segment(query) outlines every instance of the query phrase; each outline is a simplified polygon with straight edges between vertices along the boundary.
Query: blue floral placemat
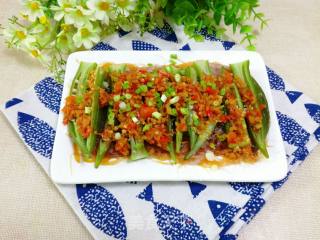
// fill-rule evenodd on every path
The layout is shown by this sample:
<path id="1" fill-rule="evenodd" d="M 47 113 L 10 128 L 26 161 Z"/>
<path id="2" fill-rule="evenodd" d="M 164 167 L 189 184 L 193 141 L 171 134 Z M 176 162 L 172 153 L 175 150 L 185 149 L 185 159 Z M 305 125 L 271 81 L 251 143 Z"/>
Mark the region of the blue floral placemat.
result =
<path id="1" fill-rule="evenodd" d="M 294 89 L 272 70 L 267 68 L 278 119 L 286 150 L 289 170 L 286 178 L 280 181 L 271 183 L 223 183 L 201 182 L 173 182 L 169 183 L 149 182 L 134 182 L 107 184 L 67 185 L 56 185 L 67 201 L 95 239 L 128 239 L 132 240 L 141 239 L 153 240 L 162 239 L 172 240 L 176 239 L 187 240 L 217 239 L 228 240 L 236 239 L 239 231 L 244 225 L 248 224 L 264 205 L 271 194 L 285 183 L 292 172 L 303 162 L 310 152 L 320 142 L 320 106 L 315 103 L 301 92 Z M 38 82 L 35 86 L 5 103 L 2 110 L 16 131 L 37 160 L 48 174 L 63 85 L 57 84 L 52 78 L 48 77 Z M 180 28 L 173 29 L 167 22 L 163 29 L 157 29 L 148 33 L 142 38 L 134 32 L 121 32 L 96 45 L 93 50 L 236 50 L 242 48 L 233 42 L 219 40 L 213 35 L 209 35 L 203 30 L 206 41 L 201 43 L 188 39 Z"/>

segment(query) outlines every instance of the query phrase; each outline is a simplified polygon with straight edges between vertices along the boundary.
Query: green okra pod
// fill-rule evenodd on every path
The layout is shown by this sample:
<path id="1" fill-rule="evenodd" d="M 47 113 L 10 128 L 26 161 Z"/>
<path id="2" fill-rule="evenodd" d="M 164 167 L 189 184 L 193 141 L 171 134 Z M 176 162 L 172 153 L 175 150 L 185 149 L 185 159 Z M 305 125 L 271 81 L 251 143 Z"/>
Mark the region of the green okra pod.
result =
<path id="1" fill-rule="evenodd" d="M 144 144 L 144 140 L 140 139 L 135 139 L 132 137 L 130 137 L 130 142 L 131 150 L 130 161 L 133 161 L 145 158 L 149 156 L 149 155 L 145 148 Z"/>
<path id="2" fill-rule="evenodd" d="M 182 141 L 183 136 L 183 132 L 179 131 L 176 131 L 176 153 L 180 153 Z"/>
<path id="3" fill-rule="evenodd" d="M 95 161 L 95 168 L 97 168 L 100 166 L 101 162 L 109 148 L 111 144 L 111 141 L 107 140 L 105 140 L 101 138 L 98 146 Z M 100 132 L 104 130 L 104 129 L 108 123 L 107 115 L 111 108 L 103 108 L 101 111 L 100 115 L 98 131 Z"/>
<path id="4" fill-rule="evenodd" d="M 262 127 L 257 132 L 248 122 L 248 129 L 249 135 L 256 146 L 261 152 L 264 156 L 268 158 L 269 156 L 267 149 L 266 137 L 269 129 L 270 123 L 270 116 L 268 107 L 268 103 L 265 95 L 263 91 L 255 79 L 251 76 L 249 68 L 250 62 L 249 60 L 238 63 L 232 64 L 230 66 L 233 74 L 237 77 L 244 82 L 247 86 L 253 93 L 257 101 L 256 102 L 255 107 L 258 108 L 261 103 L 266 107 L 262 111 Z"/>
<path id="5" fill-rule="evenodd" d="M 170 141 L 167 148 L 168 148 L 168 149 L 172 163 L 176 163 L 176 158 L 174 149 L 173 136 L 174 132 L 173 131 L 173 119 L 171 118 L 169 118 L 168 123 L 168 128 L 170 136 Z"/>
<path id="6" fill-rule="evenodd" d="M 70 121 L 68 124 L 68 131 L 74 144 L 76 144 L 79 149 L 81 152 L 82 156 L 86 159 L 90 158 L 90 154 L 86 146 L 86 144 L 85 140 L 78 131 L 76 127 L 76 125 L 74 121 Z"/>
<path id="7" fill-rule="evenodd" d="M 199 60 L 194 62 L 194 66 L 198 75 L 199 79 L 200 79 L 203 74 L 207 75 L 211 75 L 212 73 L 212 71 L 209 64 L 208 60 Z"/>
<path id="8" fill-rule="evenodd" d="M 101 139 L 99 143 L 97 154 L 95 160 L 95 168 L 98 168 L 100 166 L 101 162 L 104 157 L 110 146 L 111 141 L 105 141 Z"/>
<path id="9" fill-rule="evenodd" d="M 188 159 L 194 155 L 203 145 L 212 134 L 215 128 L 216 124 L 214 123 L 209 123 L 204 130 L 198 137 L 197 140 L 194 145 L 186 155 L 184 158 L 184 159 Z"/>
<path id="10" fill-rule="evenodd" d="M 91 123 L 92 131 L 87 139 L 87 149 L 91 154 L 96 144 L 97 133 L 99 125 L 100 114 L 99 103 L 99 94 L 100 88 L 104 79 L 104 70 L 100 67 L 99 66 L 96 70 L 95 74 L 94 88 L 93 92 L 92 97 Z"/>
<path id="11" fill-rule="evenodd" d="M 229 147 L 232 148 L 239 147 L 243 147 L 248 145 L 251 143 L 248 131 L 247 124 L 244 117 L 241 117 L 241 124 L 245 135 L 243 140 L 239 143 L 235 144 L 229 144 Z M 233 83 L 232 86 L 232 88 L 235 94 L 238 108 L 242 110 L 244 109 L 244 106 L 238 89 L 235 83 Z"/>
<path id="12" fill-rule="evenodd" d="M 190 148 L 191 149 L 192 149 L 197 139 L 197 135 L 195 127 L 193 126 L 192 111 L 191 106 L 192 105 L 188 104 L 188 112 L 186 118 L 186 122 L 189 136 Z"/>
<path id="13" fill-rule="evenodd" d="M 192 79 L 192 82 L 195 83 L 198 81 L 197 77 L 197 73 L 196 69 L 192 66 L 187 66 L 189 67 L 185 68 L 184 75 Z"/>
<path id="14" fill-rule="evenodd" d="M 80 71 L 79 75 L 76 74 L 77 78 L 76 77 L 77 83 L 77 96 L 83 96 L 86 91 L 87 91 L 88 85 L 88 78 L 90 73 L 96 69 L 97 65 L 96 63 L 91 63 L 81 62 L 79 67 L 79 71 Z"/>

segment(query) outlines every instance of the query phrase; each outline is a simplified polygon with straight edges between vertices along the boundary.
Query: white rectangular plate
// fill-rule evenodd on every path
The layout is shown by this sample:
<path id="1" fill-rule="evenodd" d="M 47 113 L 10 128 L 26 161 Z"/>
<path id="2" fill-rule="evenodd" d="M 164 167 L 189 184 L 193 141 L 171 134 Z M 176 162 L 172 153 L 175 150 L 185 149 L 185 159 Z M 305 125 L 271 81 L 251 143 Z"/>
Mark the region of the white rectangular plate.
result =
<path id="1" fill-rule="evenodd" d="M 258 53 L 245 51 L 86 51 L 82 52 L 77 52 L 70 55 L 67 62 L 61 106 L 61 109 L 65 103 L 65 99 L 68 95 L 72 80 L 81 61 L 102 63 L 106 62 L 123 63 L 131 63 L 139 65 L 146 65 L 147 63 L 158 64 L 169 64 L 170 54 L 177 54 L 179 59 L 184 62 L 205 59 L 211 62 L 218 62 L 226 65 L 250 59 L 250 72 L 263 89 L 268 101 L 270 112 L 270 129 L 267 138 L 268 145 L 269 159 L 262 158 L 254 164 L 250 164 L 244 163 L 217 168 L 206 168 L 194 165 L 178 165 L 162 164 L 156 161 L 150 159 L 146 159 L 133 162 L 129 162 L 123 161 L 115 165 L 101 166 L 97 169 L 90 163 L 79 163 L 75 161 L 73 154 L 73 149 L 71 140 L 68 135 L 67 128 L 63 123 L 63 113 L 59 114 L 58 122 L 50 170 L 51 177 L 55 182 L 65 184 L 108 182 L 137 181 L 181 181 L 185 180 L 202 181 L 232 181 L 255 182 L 266 182 L 280 180 L 287 174 L 287 164 L 285 152 L 276 116 L 267 74 L 265 65 L 263 59 Z"/>

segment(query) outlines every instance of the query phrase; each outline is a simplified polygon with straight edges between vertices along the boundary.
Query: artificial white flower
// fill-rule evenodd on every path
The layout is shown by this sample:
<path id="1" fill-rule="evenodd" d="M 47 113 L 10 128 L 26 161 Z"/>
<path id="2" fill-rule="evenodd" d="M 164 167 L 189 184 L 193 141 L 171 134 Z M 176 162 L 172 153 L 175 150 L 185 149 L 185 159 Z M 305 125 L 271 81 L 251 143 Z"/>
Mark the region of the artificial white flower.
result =
<path id="1" fill-rule="evenodd" d="M 112 14 L 113 3 L 114 5 L 114 0 L 88 0 L 87 3 L 88 8 L 93 11 L 93 16 L 97 19 L 102 21 L 103 23 L 108 24 L 109 24 L 109 18 L 114 19 L 115 17 L 113 13 Z"/>
<path id="2" fill-rule="evenodd" d="M 72 25 L 63 24 L 62 23 L 61 28 L 62 29 L 57 36 L 56 40 L 56 44 L 57 46 L 60 50 L 65 52 L 77 50 L 72 39 L 76 32 L 76 30 L 74 26 Z"/>
<path id="3" fill-rule="evenodd" d="M 26 29 L 22 28 L 14 28 L 11 26 L 9 27 L 4 29 L 3 32 L 2 31 L 4 37 L 9 41 L 21 41 L 23 40 L 27 37 L 27 33 Z"/>
<path id="4" fill-rule="evenodd" d="M 26 41 L 32 42 L 36 42 L 36 40 L 32 35 L 28 35 L 26 29 L 20 27 L 14 28 L 11 26 L 3 30 L 3 35 L 5 38 L 7 42 L 9 47 L 14 47 L 18 49 L 24 50 L 24 45 Z"/>
<path id="5" fill-rule="evenodd" d="M 134 10 L 135 9 L 136 1 L 134 0 L 116 0 L 116 5 L 119 9 L 121 14 L 123 14 L 125 16 L 129 16 L 130 11 Z"/>
<path id="6" fill-rule="evenodd" d="M 83 8 L 83 6 L 79 5 L 69 11 L 64 15 L 64 19 L 66 24 L 72 24 L 76 26 L 78 28 L 83 26 L 87 24 L 89 24 L 89 20 L 91 19 L 93 11 Z"/>
<path id="7" fill-rule="evenodd" d="M 43 47 L 47 47 L 50 42 L 55 38 L 56 30 L 55 25 L 51 24 L 46 24 L 36 23 L 33 27 L 29 32 L 29 35 L 33 35 L 36 40 L 36 42 L 39 46 Z"/>
<path id="8" fill-rule="evenodd" d="M 38 18 L 45 15 L 43 9 L 43 8 L 40 2 L 36 0 L 26 0 L 28 1 L 24 1 L 23 4 L 25 8 L 22 12 L 23 15 L 26 16 L 29 21 L 33 22 Z"/>
<path id="9" fill-rule="evenodd" d="M 77 5 L 76 0 L 57 0 L 58 6 L 53 6 L 52 5 L 51 10 L 55 12 L 54 14 L 54 18 L 56 21 L 60 21 L 64 16 L 65 14 L 69 12 Z"/>
<path id="10" fill-rule="evenodd" d="M 42 64 L 44 64 L 48 63 L 49 59 L 49 56 L 45 55 L 39 48 L 39 45 L 36 40 L 32 35 L 27 35 L 27 38 L 24 39 L 21 44 L 21 50 L 22 50 L 28 53 L 34 58 L 38 59 Z"/>
<path id="11" fill-rule="evenodd" d="M 21 42 L 21 46 L 22 50 L 27 51 L 28 49 L 32 49 L 40 45 L 37 42 L 36 38 L 32 35 L 30 34 L 28 35 L 27 35 L 25 39 Z"/>
<path id="12" fill-rule="evenodd" d="M 79 48 L 82 46 L 83 46 L 87 49 L 88 49 L 92 48 L 94 44 L 98 43 L 100 40 L 100 36 L 99 34 L 101 31 L 100 27 L 97 25 L 94 26 L 90 23 L 87 24 L 79 28 L 78 29 L 77 33 L 73 36 L 73 40 L 76 47 Z"/>

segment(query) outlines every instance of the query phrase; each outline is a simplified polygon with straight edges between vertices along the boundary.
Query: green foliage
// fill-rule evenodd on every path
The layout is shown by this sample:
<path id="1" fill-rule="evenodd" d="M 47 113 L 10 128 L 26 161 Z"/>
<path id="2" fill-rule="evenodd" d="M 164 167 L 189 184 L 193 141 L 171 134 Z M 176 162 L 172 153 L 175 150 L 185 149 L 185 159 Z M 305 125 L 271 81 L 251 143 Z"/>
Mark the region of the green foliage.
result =
<path id="1" fill-rule="evenodd" d="M 239 32 L 243 37 L 240 44 L 247 43 L 247 49 L 255 50 L 254 42 L 256 38 L 253 29 L 252 22 L 257 21 L 262 29 L 267 23 L 263 13 L 255 11 L 259 6 L 259 0 L 23 0 L 24 8 L 19 18 L 15 16 L 9 18 L 9 26 L 4 29 L 0 26 L 8 47 L 25 51 L 45 65 L 55 76 L 58 81 L 62 81 L 64 70 L 65 60 L 68 54 L 78 50 L 89 49 L 95 44 L 107 36 L 114 33 L 120 29 L 131 31 L 136 26 L 141 34 L 152 30 L 156 27 L 163 27 L 165 19 L 183 26 L 186 34 L 197 41 L 203 41 L 204 37 L 199 32 L 205 28 L 209 34 L 215 33 L 217 37 L 222 37 L 227 29 L 232 29 L 234 33 Z"/>

